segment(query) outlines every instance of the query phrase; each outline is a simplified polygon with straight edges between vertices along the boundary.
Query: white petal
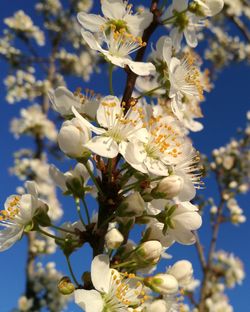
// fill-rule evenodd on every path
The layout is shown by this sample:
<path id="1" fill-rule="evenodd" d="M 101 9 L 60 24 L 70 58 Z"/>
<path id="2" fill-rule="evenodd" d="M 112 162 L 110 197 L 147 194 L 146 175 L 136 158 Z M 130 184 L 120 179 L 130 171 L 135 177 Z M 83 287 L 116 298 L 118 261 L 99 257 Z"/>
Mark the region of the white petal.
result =
<path id="1" fill-rule="evenodd" d="M 141 13 L 136 15 L 132 15 L 130 14 L 126 15 L 125 20 L 127 23 L 128 30 L 135 36 L 140 36 L 145 29 L 150 25 L 153 19 L 153 15 L 150 11 L 146 10 L 145 11 Z"/>
<path id="2" fill-rule="evenodd" d="M 168 168 L 163 164 L 161 160 L 157 160 L 149 157 L 147 157 L 145 161 L 145 165 L 146 165 L 149 171 L 150 172 L 156 175 L 163 176 L 167 176 L 169 175 Z"/>
<path id="3" fill-rule="evenodd" d="M 93 132 L 97 134 L 102 134 L 106 132 L 105 130 L 100 128 L 96 127 L 93 125 L 78 113 L 76 109 L 73 107 L 72 106 L 72 111 L 78 120 L 80 121 L 84 128 L 87 127 L 89 129 Z"/>
<path id="4" fill-rule="evenodd" d="M 170 37 L 172 38 L 173 44 L 174 49 L 175 47 L 176 52 L 178 52 L 179 51 L 181 47 L 181 43 L 183 36 L 183 32 L 180 32 L 178 28 L 176 27 L 172 29 L 170 33 Z"/>
<path id="5" fill-rule="evenodd" d="M 188 6 L 188 0 L 174 0 L 173 3 L 173 9 L 174 9 L 179 12 L 186 10 Z"/>
<path id="6" fill-rule="evenodd" d="M 156 70 L 154 65 L 152 63 L 148 62 L 136 62 L 129 60 L 127 60 L 127 64 L 132 71 L 136 74 L 140 76 L 145 76 L 152 75 L 154 74 Z"/>
<path id="7" fill-rule="evenodd" d="M 98 155 L 103 156 L 101 157 L 113 158 L 117 156 L 119 151 L 118 146 L 118 145 L 112 138 L 105 136 L 97 136 L 88 141 L 87 144 L 85 146 Z"/>
<path id="8" fill-rule="evenodd" d="M 21 238 L 23 232 L 23 228 L 22 226 L 14 225 L 13 226 L 7 227 L 4 229 L 0 231 L 0 252 L 4 251 L 10 248 L 15 242 Z"/>
<path id="9" fill-rule="evenodd" d="M 78 289 L 77 291 L 76 289 L 74 293 L 75 297 L 75 302 L 86 312 L 102 312 L 103 310 L 103 300 L 99 292 L 98 292 L 94 290 L 90 290 Z"/>
<path id="10" fill-rule="evenodd" d="M 187 42 L 187 43 L 190 47 L 194 48 L 198 45 L 198 41 L 195 29 L 185 29 L 184 32 L 185 38 Z"/>
<path id="11" fill-rule="evenodd" d="M 125 159 L 131 166 L 138 165 L 142 164 L 146 157 L 146 153 L 142 143 L 136 142 L 135 143 L 129 142 L 123 142 L 119 144 L 120 153 L 122 154 Z"/>
<path id="12" fill-rule="evenodd" d="M 57 168 L 53 165 L 51 165 L 49 169 L 49 172 L 50 176 L 55 184 L 60 187 L 63 192 L 65 192 L 67 191 L 67 187 L 65 183 L 65 175 Z"/>
<path id="13" fill-rule="evenodd" d="M 106 255 L 97 255 L 93 260 L 91 266 L 91 279 L 93 284 L 95 288 L 96 289 L 101 292 L 108 293 L 110 284 L 111 275 L 111 271 L 109 265 L 109 257 Z"/>
<path id="14" fill-rule="evenodd" d="M 105 52 L 103 52 L 107 59 L 113 64 L 119 67 L 120 67 L 124 68 L 127 63 L 127 61 L 130 59 L 126 58 L 117 56 L 114 56 L 104 51 Z"/>
<path id="15" fill-rule="evenodd" d="M 106 19 L 102 17 L 99 15 L 93 14 L 89 14 L 85 12 L 80 12 L 77 16 L 77 18 L 79 22 L 85 29 L 90 31 L 93 32 L 98 32 L 100 31 L 100 27 L 106 23 Z"/>
<path id="16" fill-rule="evenodd" d="M 36 198 L 38 197 L 38 193 L 37 186 L 36 182 L 32 181 L 27 181 L 25 184 L 26 190 L 27 188 L 28 193 Z"/>
<path id="17" fill-rule="evenodd" d="M 105 52 L 101 47 L 100 45 L 95 38 L 90 32 L 82 30 L 81 33 L 83 38 L 89 46 L 91 49 L 96 50 L 103 53 L 104 52 Z"/>
<path id="18" fill-rule="evenodd" d="M 169 37 L 165 37 L 165 40 L 164 41 L 162 51 L 163 49 L 163 58 L 164 60 L 168 65 L 169 66 L 172 55 L 172 44 L 173 46 L 172 39 Z"/>
<path id="19" fill-rule="evenodd" d="M 98 122 L 102 127 L 110 129 L 111 128 L 117 123 L 117 116 L 119 116 L 123 115 L 122 107 L 121 106 L 121 102 L 117 97 L 113 96 L 106 96 L 101 100 L 100 105 L 97 111 L 97 120 Z M 110 106 L 106 104 L 111 104 Z"/>
<path id="20" fill-rule="evenodd" d="M 74 106 L 78 111 L 80 108 L 80 104 L 75 98 L 73 93 L 63 86 L 61 86 L 50 92 L 48 94 L 54 110 L 55 110 L 64 116 L 67 115 L 71 115 L 72 113 L 71 107 Z"/>
<path id="21" fill-rule="evenodd" d="M 117 20 L 122 19 L 126 12 L 126 4 L 121 0 L 103 0 L 101 3 L 102 13 L 103 11 L 104 16 L 110 19 L 114 19 Z"/>

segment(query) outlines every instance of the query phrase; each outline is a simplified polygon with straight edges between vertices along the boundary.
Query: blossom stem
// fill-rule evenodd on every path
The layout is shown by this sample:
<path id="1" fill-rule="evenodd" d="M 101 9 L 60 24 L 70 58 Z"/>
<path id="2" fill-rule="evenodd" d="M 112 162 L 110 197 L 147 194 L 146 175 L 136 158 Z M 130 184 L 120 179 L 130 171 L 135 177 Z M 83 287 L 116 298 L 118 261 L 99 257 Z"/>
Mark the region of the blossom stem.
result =
<path id="1" fill-rule="evenodd" d="M 87 205 L 85 198 L 82 199 L 82 200 L 84 208 L 86 213 L 87 219 L 88 224 L 92 223 L 91 222 L 89 213 Z"/>
<path id="2" fill-rule="evenodd" d="M 74 282 L 77 286 L 78 288 L 80 285 L 77 280 L 75 276 L 71 265 L 70 260 L 68 255 L 65 255 L 66 257 L 67 262 L 69 270 L 73 280 L 74 280 Z"/>
<path id="3" fill-rule="evenodd" d="M 38 228 L 37 231 L 44 235 L 52 238 L 56 240 L 63 241 L 65 241 L 65 238 L 62 238 L 49 233 L 45 231 L 40 228 Z"/>
<path id="4" fill-rule="evenodd" d="M 113 86 L 113 70 L 114 66 L 111 62 L 109 65 L 109 82 L 110 94 L 113 95 L 114 95 Z"/>
<path id="5" fill-rule="evenodd" d="M 176 12 L 176 15 L 174 15 L 170 17 L 165 19 L 166 20 L 161 21 L 162 24 L 165 24 L 172 23 L 172 19 L 173 21 L 177 16 L 178 15 L 184 14 L 184 13 L 188 12 L 188 8 L 180 12 Z"/>
<path id="6" fill-rule="evenodd" d="M 118 268 L 126 266 L 135 264 L 136 263 L 132 260 L 129 261 L 117 264 L 112 265 L 112 268 Z"/>
<path id="7" fill-rule="evenodd" d="M 103 195 L 103 194 L 102 190 L 91 169 L 88 163 L 89 162 L 85 162 L 83 163 L 89 174 L 93 182 L 97 188 L 99 192 L 99 193 Z"/>
<path id="8" fill-rule="evenodd" d="M 83 219 L 81 212 L 80 202 L 79 198 L 75 198 L 75 201 L 78 215 L 80 219 L 80 220 L 84 227 L 86 227 L 86 225 Z"/>
<path id="9" fill-rule="evenodd" d="M 138 97 L 136 99 L 138 100 L 145 96 L 150 96 L 151 94 L 152 93 L 157 90 L 161 89 L 161 86 L 157 86 L 159 87 L 156 87 L 150 90 L 143 93 Z"/>
<path id="10" fill-rule="evenodd" d="M 52 224 L 49 226 L 59 231 L 61 231 L 66 233 L 75 234 L 73 235 L 77 234 L 73 231 L 68 230 L 57 226 Z"/>

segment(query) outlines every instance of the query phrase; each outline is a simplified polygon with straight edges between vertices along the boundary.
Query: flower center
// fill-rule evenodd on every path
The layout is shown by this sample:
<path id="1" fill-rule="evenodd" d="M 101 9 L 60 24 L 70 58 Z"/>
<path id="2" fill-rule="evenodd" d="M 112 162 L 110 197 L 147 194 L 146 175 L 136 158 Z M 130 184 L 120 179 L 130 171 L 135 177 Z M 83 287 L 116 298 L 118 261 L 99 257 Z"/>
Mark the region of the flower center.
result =
<path id="1" fill-rule="evenodd" d="M 14 196 L 10 199 L 9 199 L 7 203 L 7 207 L 5 210 L 1 210 L 0 213 L 0 221 L 3 221 L 14 220 L 15 217 L 20 211 L 19 205 L 21 196 L 16 196 L 18 195 Z"/>

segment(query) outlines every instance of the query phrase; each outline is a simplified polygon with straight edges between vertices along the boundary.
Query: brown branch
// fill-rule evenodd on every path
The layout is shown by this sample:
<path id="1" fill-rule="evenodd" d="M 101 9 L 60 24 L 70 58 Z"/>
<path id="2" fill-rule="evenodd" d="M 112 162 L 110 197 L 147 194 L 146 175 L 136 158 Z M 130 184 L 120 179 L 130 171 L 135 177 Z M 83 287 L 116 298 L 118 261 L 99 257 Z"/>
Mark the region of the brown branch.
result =
<path id="1" fill-rule="evenodd" d="M 197 250 L 199 259 L 201 264 L 202 270 L 205 271 L 207 264 L 204 252 L 204 248 L 201 243 L 200 240 L 198 233 L 195 231 L 196 243 L 195 245 Z"/>
<path id="2" fill-rule="evenodd" d="M 250 32 L 246 25 L 245 25 L 239 17 L 235 16 L 227 15 L 227 16 L 239 29 L 247 41 L 250 42 Z"/>
<path id="3" fill-rule="evenodd" d="M 151 24 L 149 26 L 144 32 L 142 37 L 142 41 L 148 43 L 149 40 L 151 36 L 159 24 L 159 18 L 161 14 L 161 13 L 158 9 L 158 2 L 160 1 L 152 1 L 150 10 L 153 14 L 153 20 Z M 138 75 L 137 75 L 128 68 L 127 69 L 127 73 L 128 73 L 125 87 L 123 95 L 122 102 L 126 103 L 126 109 L 130 108 L 129 107 L 129 101 L 132 95 Z M 140 62 L 142 61 L 145 54 L 146 49 L 147 45 L 138 50 L 137 54 L 135 58 L 135 61 Z"/>

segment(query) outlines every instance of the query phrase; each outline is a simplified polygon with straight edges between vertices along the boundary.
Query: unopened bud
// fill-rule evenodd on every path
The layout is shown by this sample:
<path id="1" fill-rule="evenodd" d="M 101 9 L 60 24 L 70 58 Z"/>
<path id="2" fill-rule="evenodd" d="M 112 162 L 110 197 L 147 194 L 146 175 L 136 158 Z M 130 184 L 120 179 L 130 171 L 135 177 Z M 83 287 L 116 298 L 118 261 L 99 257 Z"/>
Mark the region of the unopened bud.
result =
<path id="1" fill-rule="evenodd" d="M 134 193 L 126 197 L 121 204 L 118 209 L 118 215 L 121 216 L 141 216 L 143 213 L 145 208 L 145 204 L 144 201 L 139 192 L 134 192 Z"/>
<path id="2" fill-rule="evenodd" d="M 167 306 L 166 301 L 161 299 L 162 300 L 158 299 L 160 300 L 156 300 L 152 303 L 151 303 L 147 309 L 147 312 L 156 312 L 154 311 L 161 312 L 167 312 L 169 310 Z"/>
<path id="3" fill-rule="evenodd" d="M 107 248 L 111 249 L 115 249 L 119 247 L 122 243 L 124 241 L 124 237 L 123 236 L 119 231 L 119 230 L 115 228 L 111 228 L 113 229 L 109 230 L 105 236 L 105 241 Z"/>
<path id="4" fill-rule="evenodd" d="M 178 282 L 174 276 L 169 274 L 158 274 L 153 277 L 149 277 L 144 280 L 146 286 L 150 287 L 153 291 L 163 294 L 169 295 L 174 294 L 178 291 Z"/>
<path id="5" fill-rule="evenodd" d="M 177 175 L 170 175 L 170 176 L 163 178 L 154 189 L 153 188 L 152 195 L 156 198 L 160 198 L 171 199 L 179 194 L 182 189 L 183 189 L 183 185 L 184 183 L 183 178 Z"/>
<path id="6" fill-rule="evenodd" d="M 135 252 L 136 255 L 139 262 L 139 263 L 147 265 L 152 265 L 156 264 L 159 260 L 161 256 L 162 250 L 162 246 L 160 242 L 156 240 L 150 240 L 152 241 L 143 242 Z"/>
<path id="7" fill-rule="evenodd" d="M 178 281 L 179 285 L 183 287 L 189 284 L 192 279 L 193 275 L 193 268 L 191 262 L 190 262 L 186 260 L 181 260 L 177 262 L 176 262 L 168 271 L 167 273 L 173 275 L 176 279 Z"/>
<path id="8" fill-rule="evenodd" d="M 74 292 L 75 291 L 75 287 L 73 283 L 71 281 L 69 277 L 65 276 L 63 277 L 62 277 L 58 283 L 58 289 L 60 293 L 64 295 L 68 295 Z"/>

